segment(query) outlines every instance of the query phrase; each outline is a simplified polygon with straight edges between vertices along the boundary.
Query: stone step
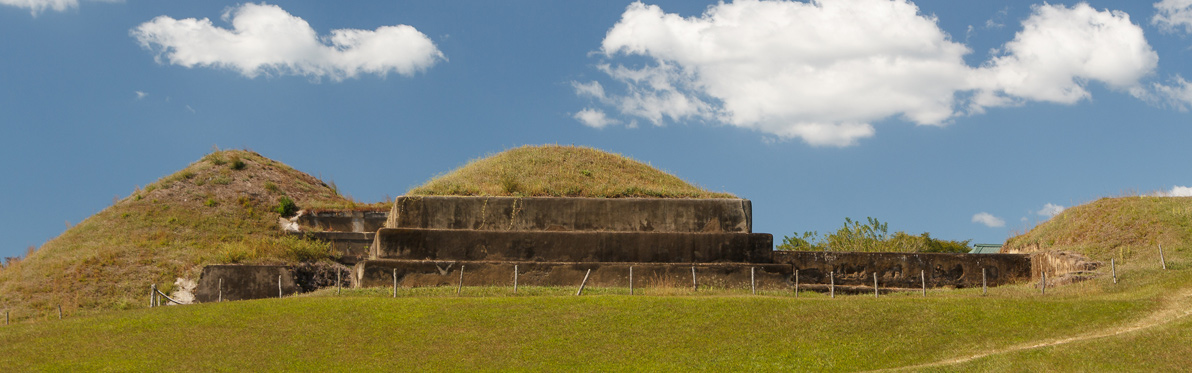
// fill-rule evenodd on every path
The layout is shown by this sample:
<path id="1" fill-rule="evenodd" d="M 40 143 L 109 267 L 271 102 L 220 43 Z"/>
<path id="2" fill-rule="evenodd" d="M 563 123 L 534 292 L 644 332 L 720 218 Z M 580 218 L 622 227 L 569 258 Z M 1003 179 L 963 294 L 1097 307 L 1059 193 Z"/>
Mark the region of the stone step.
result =
<path id="1" fill-rule="evenodd" d="M 771 259 L 773 236 L 765 233 L 674 233 L 640 232 L 542 231 L 497 231 L 438 229 L 398 229 L 379 229 L 369 259 L 456 260 L 512 260 L 574 262 L 659 262 L 696 263 L 731 262 L 768 263 Z"/>
<path id="2" fill-rule="evenodd" d="M 498 231 L 626 231 L 649 232 L 726 232 L 751 233 L 751 201 L 743 199 L 699 199 L 511 197 L 423 196 L 403 196 L 396 199 L 385 227 L 390 228 L 460 229 Z"/>
<path id="3" fill-rule="evenodd" d="M 398 287 L 446 286 L 459 285 L 461 266 L 464 272 L 463 286 L 513 286 L 513 266 L 517 265 L 519 286 L 579 286 L 588 270 L 592 270 L 586 286 L 601 287 L 629 287 L 629 268 L 633 267 L 634 287 L 639 289 L 663 287 L 692 288 L 692 267 L 695 268 L 697 284 L 702 287 L 750 289 L 750 268 L 755 268 L 754 276 L 758 289 L 789 289 L 790 265 L 743 263 L 646 263 L 486 261 L 442 261 L 382 259 L 361 261 L 354 267 L 355 285 L 363 287 L 392 287 L 396 273 Z"/>

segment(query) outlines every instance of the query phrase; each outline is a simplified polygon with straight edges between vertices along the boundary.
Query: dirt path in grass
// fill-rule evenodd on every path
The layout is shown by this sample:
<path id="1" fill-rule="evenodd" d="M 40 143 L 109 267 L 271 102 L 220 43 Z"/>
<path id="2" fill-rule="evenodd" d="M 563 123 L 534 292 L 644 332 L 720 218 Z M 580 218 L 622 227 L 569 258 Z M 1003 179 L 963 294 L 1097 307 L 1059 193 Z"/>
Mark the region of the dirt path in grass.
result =
<path id="1" fill-rule="evenodd" d="M 948 359 L 930 363 L 878 370 L 879 371 L 900 371 L 936 367 L 942 367 L 960 364 L 985 357 L 994 355 L 1035 349 L 1125 334 L 1165 325 L 1192 315 L 1192 289 L 1184 289 L 1174 295 L 1164 299 L 1158 310 L 1135 322 L 1127 325 L 1094 331 L 1075 336 L 1020 344 L 978 354 Z"/>

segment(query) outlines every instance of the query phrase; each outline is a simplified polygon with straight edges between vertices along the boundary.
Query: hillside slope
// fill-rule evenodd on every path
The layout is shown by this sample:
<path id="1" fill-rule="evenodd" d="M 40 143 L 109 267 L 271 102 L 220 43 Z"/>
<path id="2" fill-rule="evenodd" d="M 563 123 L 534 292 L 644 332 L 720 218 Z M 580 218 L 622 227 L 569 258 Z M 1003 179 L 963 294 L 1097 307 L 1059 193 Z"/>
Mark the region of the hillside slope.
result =
<path id="1" fill-rule="evenodd" d="M 320 180 L 249 151 L 232 150 L 215 152 L 177 172 L 135 191 L 129 196 L 70 228 L 21 260 L 10 263 L 0 271 L 0 307 L 12 311 L 14 318 L 46 316 L 59 305 L 70 314 L 102 309 L 119 309 L 145 306 L 149 285 L 154 283 L 168 291 L 179 276 L 195 279 L 202 264 L 238 262 L 257 263 L 280 263 L 318 260 L 328 255 L 325 245 L 283 236 L 278 230 L 276 208 L 283 199 L 290 199 L 299 207 L 351 207 L 354 203 Z"/>
<path id="2" fill-rule="evenodd" d="M 1112 258 L 1121 262 L 1133 259 L 1158 260 L 1158 245 L 1162 245 L 1168 254 L 1192 249 L 1192 197 L 1147 197 L 1102 198 L 1090 203 L 1067 209 L 1026 233 L 1009 239 L 1002 250 L 1009 252 L 1029 252 L 1054 249 L 1080 252 L 1094 259 L 1107 261 Z"/>
<path id="3" fill-rule="evenodd" d="M 692 198 L 736 198 L 730 194 L 710 192 L 692 185 L 675 176 L 654 168 L 649 165 L 620 155 L 586 147 L 548 145 L 535 146 L 527 145 L 475 160 L 451 172 L 433 179 L 409 191 L 407 195 L 476 195 L 499 196 L 552 196 L 609 198 L 630 197 Z"/>

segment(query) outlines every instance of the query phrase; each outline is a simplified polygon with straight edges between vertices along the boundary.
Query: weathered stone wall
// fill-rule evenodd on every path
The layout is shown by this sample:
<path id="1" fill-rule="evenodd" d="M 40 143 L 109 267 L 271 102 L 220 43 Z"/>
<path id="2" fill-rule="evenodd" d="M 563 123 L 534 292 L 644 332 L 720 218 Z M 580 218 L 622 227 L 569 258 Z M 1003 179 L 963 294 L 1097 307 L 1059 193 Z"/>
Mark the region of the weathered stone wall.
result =
<path id="1" fill-rule="evenodd" d="M 344 264 L 351 265 L 368 258 L 371 246 L 377 233 L 373 232 L 305 232 L 303 233 L 293 233 L 309 239 L 313 239 L 328 242 L 331 246 L 331 255 L 337 261 Z"/>
<path id="2" fill-rule="evenodd" d="M 692 286 L 692 267 L 696 268 L 696 278 L 700 287 L 733 288 L 750 288 L 750 269 L 753 268 L 758 289 L 787 289 L 791 274 L 789 265 L 728 263 L 716 264 L 657 263 L 557 262 L 435 261 L 405 260 L 371 260 L 357 264 L 355 276 L 360 279 L 359 284 L 364 287 L 380 287 L 393 286 L 395 273 L 399 287 L 439 286 L 458 285 L 461 267 L 464 267 L 464 286 L 512 286 L 514 266 L 518 267 L 518 283 L 522 286 L 579 286 L 588 270 L 593 270 L 586 285 L 605 287 L 629 287 L 629 268 L 633 266 L 634 288 L 663 287 L 688 288 Z"/>
<path id="3" fill-rule="evenodd" d="M 404 196 L 396 198 L 386 228 L 463 229 L 497 231 L 612 231 L 635 232 L 730 232 L 751 233 L 751 201 L 742 199 L 689 199 L 502 197 L 421 196 Z"/>
<path id="4" fill-rule="evenodd" d="M 878 274 L 879 287 L 918 288 L 922 286 L 920 275 L 925 275 L 928 287 L 962 287 L 981 286 L 983 268 L 988 286 L 993 286 L 1031 280 L 1031 260 L 1028 255 L 1014 254 L 957 254 L 935 253 L 893 253 L 774 251 L 773 256 L 774 263 L 790 264 L 793 270 L 799 270 L 799 282 L 810 284 L 828 284 L 830 272 L 834 272 L 835 284 L 840 285 L 872 286 L 874 272 Z"/>
<path id="5" fill-rule="evenodd" d="M 716 233 L 599 232 L 555 231 L 489 231 L 433 229 L 381 229 L 377 234 L 370 259 L 551 261 L 566 262 L 654 262 L 687 263 L 736 262 L 770 263 L 773 239 L 771 234 Z"/>
<path id="6" fill-rule="evenodd" d="M 334 211 L 317 211 L 305 213 L 297 217 L 296 221 L 301 231 L 367 232 L 374 232 L 384 226 L 389 212 L 368 210 L 361 211 L 353 210 L 336 210 Z"/>
<path id="7" fill-rule="evenodd" d="M 220 292 L 220 279 L 222 279 L 222 296 L 224 301 L 251 299 L 278 297 L 278 281 L 279 275 L 281 280 L 281 294 L 288 295 L 300 292 L 291 269 L 285 266 L 231 265 L 211 265 L 204 267 L 197 287 L 195 291 L 195 300 L 202 303 L 218 301 Z"/>

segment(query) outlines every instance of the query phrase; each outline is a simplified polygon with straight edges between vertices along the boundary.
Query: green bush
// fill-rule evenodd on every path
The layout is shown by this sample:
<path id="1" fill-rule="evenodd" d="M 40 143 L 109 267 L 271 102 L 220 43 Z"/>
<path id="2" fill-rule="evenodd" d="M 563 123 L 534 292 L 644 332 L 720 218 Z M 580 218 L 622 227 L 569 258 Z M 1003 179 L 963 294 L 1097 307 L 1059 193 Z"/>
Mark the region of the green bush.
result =
<path id="1" fill-rule="evenodd" d="M 810 231 L 800 234 L 796 232 L 793 236 L 784 236 L 782 243 L 777 246 L 776 250 L 799 251 L 881 252 L 922 252 L 967 253 L 971 251 L 969 245 L 972 240 L 957 241 L 933 239 L 929 233 L 925 232 L 917 236 L 900 231 L 892 235 L 888 233 L 887 223 L 868 217 L 866 223 L 846 218 L 844 225 L 835 232 L 821 237 L 818 232 Z"/>
<path id="2" fill-rule="evenodd" d="M 299 209 L 297 205 L 289 197 L 285 196 L 281 196 L 278 200 L 278 204 L 273 210 L 283 217 L 289 217 L 295 215 Z"/>

